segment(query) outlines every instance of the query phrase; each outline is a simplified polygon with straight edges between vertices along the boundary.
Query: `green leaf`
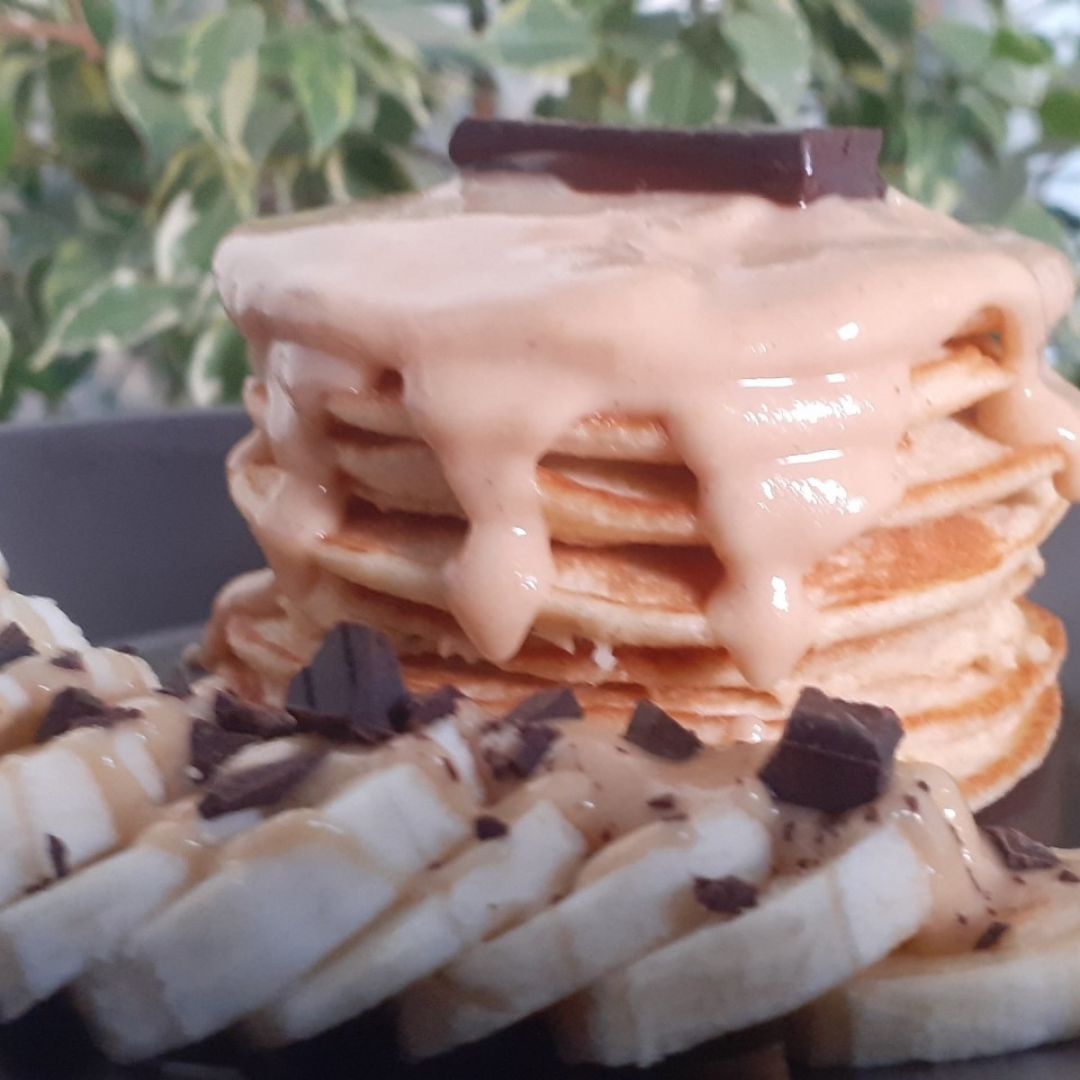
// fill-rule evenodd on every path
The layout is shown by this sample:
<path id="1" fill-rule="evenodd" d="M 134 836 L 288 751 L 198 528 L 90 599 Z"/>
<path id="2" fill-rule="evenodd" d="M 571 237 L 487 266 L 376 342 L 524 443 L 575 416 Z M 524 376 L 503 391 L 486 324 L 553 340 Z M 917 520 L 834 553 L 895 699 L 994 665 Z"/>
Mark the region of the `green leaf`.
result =
<path id="1" fill-rule="evenodd" d="M 1059 219 L 1052 214 L 1042 205 L 1030 198 L 1021 198 L 1001 220 L 1001 224 L 1024 235 L 1058 248 L 1068 254 L 1073 255 L 1071 239 L 1068 231 Z"/>
<path id="2" fill-rule="evenodd" d="M 939 20 L 930 24 L 926 31 L 927 37 L 944 61 L 953 69 L 963 75 L 971 75 L 983 68 L 990 59 L 994 38 L 989 32 L 971 24 L 952 20 Z"/>
<path id="3" fill-rule="evenodd" d="M 216 184 L 208 184 L 198 191 L 182 190 L 170 203 L 160 218 L 154 239 L 153 252 L 155 272 L 159 280 L 168 283 L 196 281 L 210 269 L 213 251 L 224 235 L 243 219 L 229 191 Z"/>
<path id="4" fill-rule="evenodd" d="M 0 109 L 0 179 L 2 179 L 8 168 L 14 153 L 16 137 L 16 128 L 13 110 L 5 107 Z"/>
<path id="5" fill-rule="evenodd" d="M 811 69 L 812 45 L 809 29 L 800 10 L 792 0 L 745 0 L 724 13 L 723 34 L 738 56 L 741 77 L 770 110 L 776 121 L 789 124 L 795 120 L 809 85 Z"/>
<path id="6" fill-rule="evenodd" d="M 970 122 L 971 131 L 987 152 L 995 155 L 1003 148 L 1007 134 L 1008 108 L 999 101 L 992 98 L 977 86 L 966 85 L 959 91 L 958 102 L 967 112 Z"/>
<path id="7" fill-rule="evenodd" d="M 1012 105 L 1024 108 L 1037 108 L 1046 91 L 1050 76 L 1049 70 L 1002 58 L 993 58 L 978 70 L 978 81 L 986 92 Z"/>
<path id="8" fill-rule="evenodd" d="M 414 115 L 407 105 L 394 95 L 383 93 L 378 96 L 378 105 L 373 127 L 373 135 L 380 141 L 396 145 L 409 145 L 417 129 L 417 125 Z"/>
<path id="9" fill-rule="evenodd" d="M 3 385 L 5 377 L 12 353 L 12 340 L 10 331 L 5 321 L 0 318 L 0 385 Z"/>
<path id="10" fill-rule="evenodd" d="M 646 106 L 646 116 L 650 121 L 661 124 L 693 127 L 706 125 L 714 118 L 719 104 L 713 76 L 697 61 L 680 50 L 661 59 L 652 70 L 650 90 Z"/>
<path id="11" fill-rule="evenodd" d="M 1048 91 L 1041 105 L 1039 112 L 1044 139 L 1072 144 L 1080 143 L 1080 88 L 1058 87 Z"/>
<path id="12" fill-rule="evenodd" d="M 1030 65 L 1039 65 L 1048 63 L 1053 59 L 1054 49 L 1050 42 L 1035 34 L 1022 33 L 1012 29 L 1003 27 L 994 36 L 992 49 L 993 55 Z"/>
<path id="13" fill-rule="evenodd" d="M 915 17 L 913 0 L 830 0 L 827 6 L 831 14 L 875 55 L 887 70 L 896 70 L 903 62 L 906 42 L 914 31 Z"/>
<path id="14" fill-rule="evenodd" d="M 107 44 L 113 36 L 116 20 L 115 0 L 83 0 L 82 7 L 85 18 L 95 39 L 101 44 Z"/>
<path id="15" fill-rule="evenodd" d="M 320 159 L 348 127 L 356 106 L 356 82 L 354 70 L 339 33 L 328 32 L 311 25 L 301 27 L 289 40 L 291 82 L 310 137 L 312 161 Z"/>
<path id="16" fill-rule="evenodd" d="M 258 51 L 265 33 L 265 18 L 260 8 L 250 2 L 231 6 L 222 13 L 205 17 L 197 23 L 188 40 L 183 71 L 186 86 L 185 101 L 188 112 L 194 123 L 210 137 L 225 145 L 239 158 L 246 157 L 243 134 L 254 99 L 257 80 Z"/>
<path id="17" fill-rule="evenodd" d="M 589 20 L 565 0 L 512 0 L 499 8 L 490 32 L 490 40 L 497 57 L 506 64 L 525 68 L 566 69 L 573 65 L 588 62 L 595 53 L 595 45 Z"/>
<path id="18" fill-rule="evenodd" d="M 60 244 L 43 278 L 40 290 L 42 306 L 51 321 L 69 304 L 85 293 L 93 289 L 115 269 L 121 253 L 122 237 L 85 232 L 71 236 Z"/>
<path id="19" fill-rule="evenodd" d="M 192 352 L 186 380 L 187 392 L 193 403 L 200 406 L 209 406 L 238 398 L 248 371 L 245 343 L 230 322 L 219 314 L 196 339 Z"/>
<path id="20" fill-rule="evenodd" d="M 152 160 L 158 164 L 163 163 L 191 138 L 195 132 L 182 107 L 179 95 L 163 86 L 145 72 L 133 44 L 125 39 L 115 39 L 107 51 L 107 68 L 110 87 L 118 107 L 139 134 Z"/>
<path id="21" fill-rule="evenodd" d="M 60 357 L 77 355 L 85 351 L 99 348 L 108 343 L 124 346 L 134 346 L 180 322 L 185 291 L 171 285 L 137 281 L 130 270 L 120 269 L 69 303 L 54 319 L 46 337 L 30 360 L 29 367 L 35 371 L 44 370 Z"/>

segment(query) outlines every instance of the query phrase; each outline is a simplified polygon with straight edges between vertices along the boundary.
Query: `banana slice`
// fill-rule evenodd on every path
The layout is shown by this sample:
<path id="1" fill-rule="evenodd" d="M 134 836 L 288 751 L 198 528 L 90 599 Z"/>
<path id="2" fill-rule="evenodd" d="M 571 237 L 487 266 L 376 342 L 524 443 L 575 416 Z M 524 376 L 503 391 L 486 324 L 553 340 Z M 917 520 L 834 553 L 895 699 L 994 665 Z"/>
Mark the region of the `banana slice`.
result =
<path id="1" fill-rule="evenodd" d="M 217 870 L 131 935 L 115 956 L 90 968 L 76 986 L 82 1012 L 107 1053 L 118 1061 L 138 1060 L 208 1036 L 261 1007 L 391 905 L 413 875 L 463 841 L 470 831 L 478 796 L 466 781 L 440 784 L 420 764 L 404 761 L 372 770 L 315 810 L 287 810 L 225 845 L 217 860 Z M 449 722 L 428 727 L 422 736 L 402 737 L 386 755 L 400 755 L 407 747 L 437 745 L 439 763 L 448 756 L 459 778 L 469 773 L 471 752 Z"/>
<path id="2" fill-rule="evenodd" d="M 149 827 L 133 846 L 21 900 L 0 912 L 0 1022 L 13 1020 L 78 977 L 92 961 L 108 956 L 124 939 L 192 881 L 206 848 L 257 824 L 262 816 L 256 811 L 237 812 L 208 823 L 197 816 L 190 800 L 176 808 L 169 816 Z"/>
<path id="3" fill-rule="evenodd" d="M 994 947 L 943 956 L 897 954 L 888 958 L 803 1009 L 790 1023 L 790 1042 L 795 1055 L 810 1064 L 868 1066 L 914 1061 L 938 1062 L 1007 1053 L 1080 1036 L 1080 891 L 1071 874 L 1080 868 L 1080 852 L 1062 852 L 1073 868 L 1062 882 L 1058 871 L 1043 871 L 1045 901 L 1008 918 L 1008 928 Z"/>
<path id="4" fill-rule="evenodd" d="M 107 704 L 116 704 L 134 696 L 145 695 L 161 686 L 149 665 L 140 658 L 110 649 L 88 649 L 78 655 L 78 667 L 58 666 L 54 657 L 30 656 L 8 663 L 0 674 L 0 753 L 17 749 L 32 742 L 37 728 L 57 694 L 71 687 L 86 690 Z"/>
<path id="5" fill-rule="evenodd" d="M 661 821 L 637 830 L 610 845 L 586 864 L 575 890 L 567 897 L 521 925 L 469 951 L 437 975 L 414 986 L 401 997 L 400 1030 L 402 1045 L 411 1058 L 425 1058 L 485 1037 L 559 1001 L 681 932 L 694 912 L 693 878 L 735 875 L 757 882 L 768 872 L 771 852 L 770 834 L 760 820 L 733 804 L 708 807 L 688 821 Z"/>
<path id="6" fill-rule="evenodd" d="M 79 628 L 51 599 L 7 592 L 0 596 L 0 627 L 13 623 L 20 627 L 39 651 L 61 651 L 70 650 L 82 652 L 91 647 Z"/>
<path id="7" fill-rule="evenodd" d="M 492 820 L 506 824 L 507 834 L 477 842 L 451 862 L 414 880 L 405 902 L 299 982 L 274 1003 L 251 1018 L 245 1028 L 254 1042 L 264 1045 L 280 1045 L 310 1037 L 370 1009 L 442 967 L 468 947 L 539 910 L 566 889 L 587 851 L 587 839 L 561 811 L 557 802 L 544 797 L 554 782 L 582 778 L 560 773 L 530 783 L 522 794 L 528 797 L 524 812 L 514 813 L 502 803 L 488 811 Z M 520 794 L 505 801 L 521 804 Z"/>
<path id="8" fill-rule="evenodd" d="M 918 930 L 932 905 L 927 868 L 896 825 L 883 825 L 816 870 L 777 881 L 761 897 L 757 906 L 718 924 L 704 926 L 603 979 L 556 1010 L 555 1025 L 561 1051 L 569 1060 L 644 1067 L 712 1038 L 782 1016 L 882 958 Z"/>
<path id="9" fill-rule="evenodd" d="M 70 871 L 114 850 L 143 826 L 154 812 L 182 787 L 190 717 L 183 704 L 166 696 L 134 700 L 142 716 L 107 728 L 81 728 L 67 733 L 35 749 L 5 756 L 0 764 L 0 906 L 56 876 L 54 849 L 61 845 L 66 869 Z"/>

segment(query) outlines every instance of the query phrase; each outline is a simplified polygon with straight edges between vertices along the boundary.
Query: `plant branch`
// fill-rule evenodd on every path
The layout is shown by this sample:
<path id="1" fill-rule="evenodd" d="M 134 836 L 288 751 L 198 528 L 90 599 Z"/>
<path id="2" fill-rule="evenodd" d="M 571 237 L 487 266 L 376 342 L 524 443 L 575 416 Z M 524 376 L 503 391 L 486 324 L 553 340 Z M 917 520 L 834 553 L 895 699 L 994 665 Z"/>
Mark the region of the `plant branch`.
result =
<path id="1" fill-rule="evenodd" d="M 57 23 L 26 17 L 0 17 L 0 38 L 25 39 L 47 44 L 53 42 L 69 45 L 80 50 L 90 62 L 99 62 L 104 54 L 85 19 L 80 0 L 72 0 L 70 5 L 74 21 L 70 23 Z"/>

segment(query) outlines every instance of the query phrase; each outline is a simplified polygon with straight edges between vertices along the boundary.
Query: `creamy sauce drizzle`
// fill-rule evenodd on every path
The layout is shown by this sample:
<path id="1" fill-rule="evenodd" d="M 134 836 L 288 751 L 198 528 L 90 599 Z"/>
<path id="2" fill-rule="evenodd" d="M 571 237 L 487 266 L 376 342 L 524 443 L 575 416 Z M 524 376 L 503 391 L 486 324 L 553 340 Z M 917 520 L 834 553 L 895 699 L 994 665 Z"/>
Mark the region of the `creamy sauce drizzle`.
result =
<path id="1" fill-rule="evenodd" d="M 218 249 L 215 267 L 225 306 L 249 339 L 266 400 L 258 405 L 267 446 L 285 474 L 256 529 L 286 592 L 304 589 L 310 578 L 312 546 L 341 527 L 346 488 L 334 474 L 322 403 L 331 392 L 357 392 L 387 370 L 399 372 L 410 421 L 433 450 L 470 526 L 463 546 L 444 569 L 445 602 L 482 655 L 499 663 L 519 650 L 556 575 L 535 477 L 536 463 L 576 421 L 598 414 L 655 416 L 698 481 L 702 527 L 726 572 L 705 608 L 717 643 L 728 648 L 751 684 L 766 688 L 790 671 L 814 639 L 816 614 L 803 592 L 802 577 L 815 563 L 879 521 L 903 496 L 896 448 L 912 416 L 910 371 L 982 313 L 999 312 L 1012 386 L 978 407 L 982 430 L 1011 445 L 1061 443 L 1070 461 L 1059 487 L 1071 499 L 1080 496 L 1077 396 L 1040 364 L 1048 328 L 1067 310 L 1073 287 L 1067 261 L 1051 249 L 1019 238 L 979 234 L 892 193 L 883 201 L 825 198 L 806 208 L 784 208 L 752 196 L 583 196 L 547 179 L 485 175 L 377 208 L 252 228 L 235 234 Z"/>

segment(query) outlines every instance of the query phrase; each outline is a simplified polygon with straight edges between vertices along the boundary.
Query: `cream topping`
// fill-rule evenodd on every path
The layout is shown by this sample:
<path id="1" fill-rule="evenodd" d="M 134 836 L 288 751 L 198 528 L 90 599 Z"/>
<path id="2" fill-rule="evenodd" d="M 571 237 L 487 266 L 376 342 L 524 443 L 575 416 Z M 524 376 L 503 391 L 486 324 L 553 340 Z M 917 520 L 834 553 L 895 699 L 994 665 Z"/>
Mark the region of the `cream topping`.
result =
<path id="1" fill-rule="evenodd" d="M 589 196 L 572 193 L 551 179 L 484 175 L 378 207 L 249 228 L 224 241 L 214 263 L 225 306 L 252 343 L 252 363 L 267 392 L 262 429 L 284 476 L 260 523 L 269 559 L 288 588 L 302 588 L 312 545 L 341 527 L 345 493 L 333 470 L 322 406 L 330 393 L 357 391 L 388 370 L 400 373 L 410 421 L 433 450 L 470 526 L 464 545 L 443 570 L 447 605 L 482 654 L 497 663 L 513 656 L 527 635 L 555 574 L 534 468 L 574 422 L 597 414 L 655 416 L 698 481 L 702 527 L 726 571 L 706 606 L 715 641 L 728 648 L 752 684 L 767 687 L 791 669 L 814 638 L 815 612 L 803 592 L 802 576 L 815 563 L 880 520 L 902 497 L 896 448 L 911 418 L 911 368 L 938 355 L 944 342 L 989 316 L 1000 328 L 1013 383 L 976 410 L 982 430 L 1011 445 L 1060 442 L 1070 459 L 1059 486 L 1068 497 L 1080 496 L 1079 396 L 1040 364 L 1047 331 L 1069 306 L 1074 285 L 1064 256 L 1020 237 L 980 234 L 891 192 L 884 201 L 824 198 L 805 208 L 782 207 L 750 195 Z"/>

